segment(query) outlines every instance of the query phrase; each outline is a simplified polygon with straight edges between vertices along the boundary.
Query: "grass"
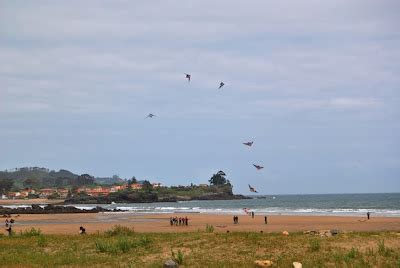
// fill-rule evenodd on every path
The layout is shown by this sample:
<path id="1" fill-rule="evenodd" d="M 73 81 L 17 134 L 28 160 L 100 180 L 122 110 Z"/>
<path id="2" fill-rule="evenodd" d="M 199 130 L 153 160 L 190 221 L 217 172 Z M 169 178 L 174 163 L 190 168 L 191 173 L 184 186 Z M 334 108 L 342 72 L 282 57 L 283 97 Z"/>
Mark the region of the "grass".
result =
<path id="1" fill-rule="evenodd" d="M 213 233 L 214 231 L 214 226 L 212 225 L 206 224 L 206 232 L 209 233 Z"/>
<path id="2" fill-rule="evenodd" d="M 108 232 L 95 234 L 81 235 L 46 235 L 38 230 L 19 233 L 11 237 L 5 236 L 0 236 L 0 260 L 1 266 L 10 267 L 53 267 L 57 266 L 72 267 L 82 266 L 89 267 L 161 267 L 164 261 L 171 258 L 185 267 L 253 267 L 254 260 L 272 260 L 275 267 L 291 267 L 294 261 L 301 262 L 306 267 L 400 267 L 400 240 L 398 235 L 389 232 L 347 233 L 328 238 L 318 238 L 300 233 L 292 233 L 286 237 L 278 233 L 238 232 L 223 233 L 200 231 L 189 233 L 134 233 L 131 229 L 117 226 Z"/>
<path id="3" fill-rule="evenodd" d="M 309 241 L 310 251 L 315 252 L 320 250 L 320 240 L 318 239 L 312 239 L 310 240 Z"/>

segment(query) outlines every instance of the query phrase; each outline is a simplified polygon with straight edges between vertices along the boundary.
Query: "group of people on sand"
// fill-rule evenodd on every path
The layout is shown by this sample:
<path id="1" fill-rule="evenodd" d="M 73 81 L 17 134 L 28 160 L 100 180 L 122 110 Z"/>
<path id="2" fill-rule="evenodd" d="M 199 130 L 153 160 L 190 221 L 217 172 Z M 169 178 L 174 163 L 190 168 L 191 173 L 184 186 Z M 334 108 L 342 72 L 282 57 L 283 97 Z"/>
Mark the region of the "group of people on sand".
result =
<path id="1" fill-rule="evenodd" d="M 186 215 L 185 217 L 170 217 L 170 225 L 173 226 L 173 225 L 178 226 L 178 225 L 181 226 L 186 225 L 187 227 L 188 223 L 188 219 L 189 220 Z"/>

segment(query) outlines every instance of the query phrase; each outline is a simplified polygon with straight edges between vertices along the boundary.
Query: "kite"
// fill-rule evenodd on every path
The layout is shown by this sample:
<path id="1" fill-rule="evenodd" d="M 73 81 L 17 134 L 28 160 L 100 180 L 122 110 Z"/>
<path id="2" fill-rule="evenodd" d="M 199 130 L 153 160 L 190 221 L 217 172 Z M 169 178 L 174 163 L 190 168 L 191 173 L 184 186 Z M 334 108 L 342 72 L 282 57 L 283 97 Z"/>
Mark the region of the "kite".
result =
<path id="1" fill-rule="evenodd" d="M 191 79 L 191 75 L 186 73 L 185 74 L 185 78 L 189 79 L 188 80 L 189 83 Z"/>
<path id="2" fill-rule="evenodd" d="M 253 143 L 253 140 L 252 142 L 248 142 L 242 143 L 245 145 L 251 147 Z"/>
<path id="3" fill-rule="evenodd" d="M 259 165 L 253 164 L 254 167 L 258 170 L 260 170 L 264 168 L 265 167 L 263 167 Z"/>
<path id="4" fill-rule="evenodd" d="M 155 115 L 151 113 L 149 114 L 148 115 L 146 118 L 151 118 L 155 117 Z"/>
<path id="5" fill-rule="evenodd" d="M 252 192 L 259 193 L 254 189 L 256 188 L 253 188 L 250 184 L 248 185 L 250 192 Z"/>
<path id="6" fill-rule="evenodd" d="M 219 89 L 221 89 L 225 84 L 222 82 L 220 82 Z"/>

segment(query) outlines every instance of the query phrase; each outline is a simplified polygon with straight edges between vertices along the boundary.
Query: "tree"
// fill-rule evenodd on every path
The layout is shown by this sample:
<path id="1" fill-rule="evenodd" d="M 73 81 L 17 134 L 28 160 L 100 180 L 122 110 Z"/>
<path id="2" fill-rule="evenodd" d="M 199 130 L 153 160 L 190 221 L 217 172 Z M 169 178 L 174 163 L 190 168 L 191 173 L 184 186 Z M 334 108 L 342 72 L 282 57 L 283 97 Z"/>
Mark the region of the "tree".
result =
<path id="1" fill-rule="evenodd" d="M 14 181 L 10 179 L 0 179 L 0 193 L 3 194 L 4 194 L 10 191 L 14 183 Z"/>
<path id="2" fill-rule="evenodd" d="M 217 186 L 221 185 L 225 185 L 227 182 L 226 178 L 222 175 L 218 173 L 217 174 L 213 174 L 213 176 L 209 179 L 210 185 L 214 185 Z"/>
<path id="3" fill-rule="evenodd" d="M 128 180 L 128 185 L 135 184 L 137 183 L 137 180 L 135 176 L 132 177 L 132 178 Z"/>
<path id="4" fill-rule="evenodd" d="M 88 174 L 83 174 L 79 176 L 78 176 L 76 180 L 76 184 L 80 186 L 83 185 L 93 185 L 95 181 L 95 178 L 92 176 Z"/>
<path id="5" fill-rule="evenodd" d="M 142 189 L 146 191 L 151 191 L 153 188 L 152 184 L 147 180 L 145 180 L 142 185 Z"/>
<path id="6" fill-rule="evenodd" d="M 25 180 L 24 179 L 23 185 L 26 187 L 32 188 L 34 186 L 38 184 L 38 180 L 33 178 L 29 178 Z"/>

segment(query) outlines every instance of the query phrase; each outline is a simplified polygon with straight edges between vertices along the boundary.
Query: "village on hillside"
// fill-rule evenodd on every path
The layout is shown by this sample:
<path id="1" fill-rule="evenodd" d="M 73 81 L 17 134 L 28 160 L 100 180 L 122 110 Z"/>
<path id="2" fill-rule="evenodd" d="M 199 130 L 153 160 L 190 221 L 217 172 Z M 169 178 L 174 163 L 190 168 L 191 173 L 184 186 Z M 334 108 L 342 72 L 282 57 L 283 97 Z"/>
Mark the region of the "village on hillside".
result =
<path id="1" fill-rule="evenodd" d="M 1 199 L 26 199 L 35 198 L 58 199 L 64 199 L 70 196 L 75 193 L 86 193 L 87 195 L 96 197 L 101 196 L 107 196 L 111 193 L 129 189 L 136 190 L 142 190 L 144 181 L 140 181 L 131 184 L 125 183 L 121 185 L 100 185 L 91 187 L 89 186 L 84 186 L 78 187 L 74 189 L 62 188 L 48 188 L 36 189 L 28 188 L 23 190 L 17 191 L 11 191 L 5 194 L 2 194 Z M 161 183 L 151 183 L 152 188 L 156 188 L 163 187 Z M 207 184 L 204 185 L 207 186 Z"/>

